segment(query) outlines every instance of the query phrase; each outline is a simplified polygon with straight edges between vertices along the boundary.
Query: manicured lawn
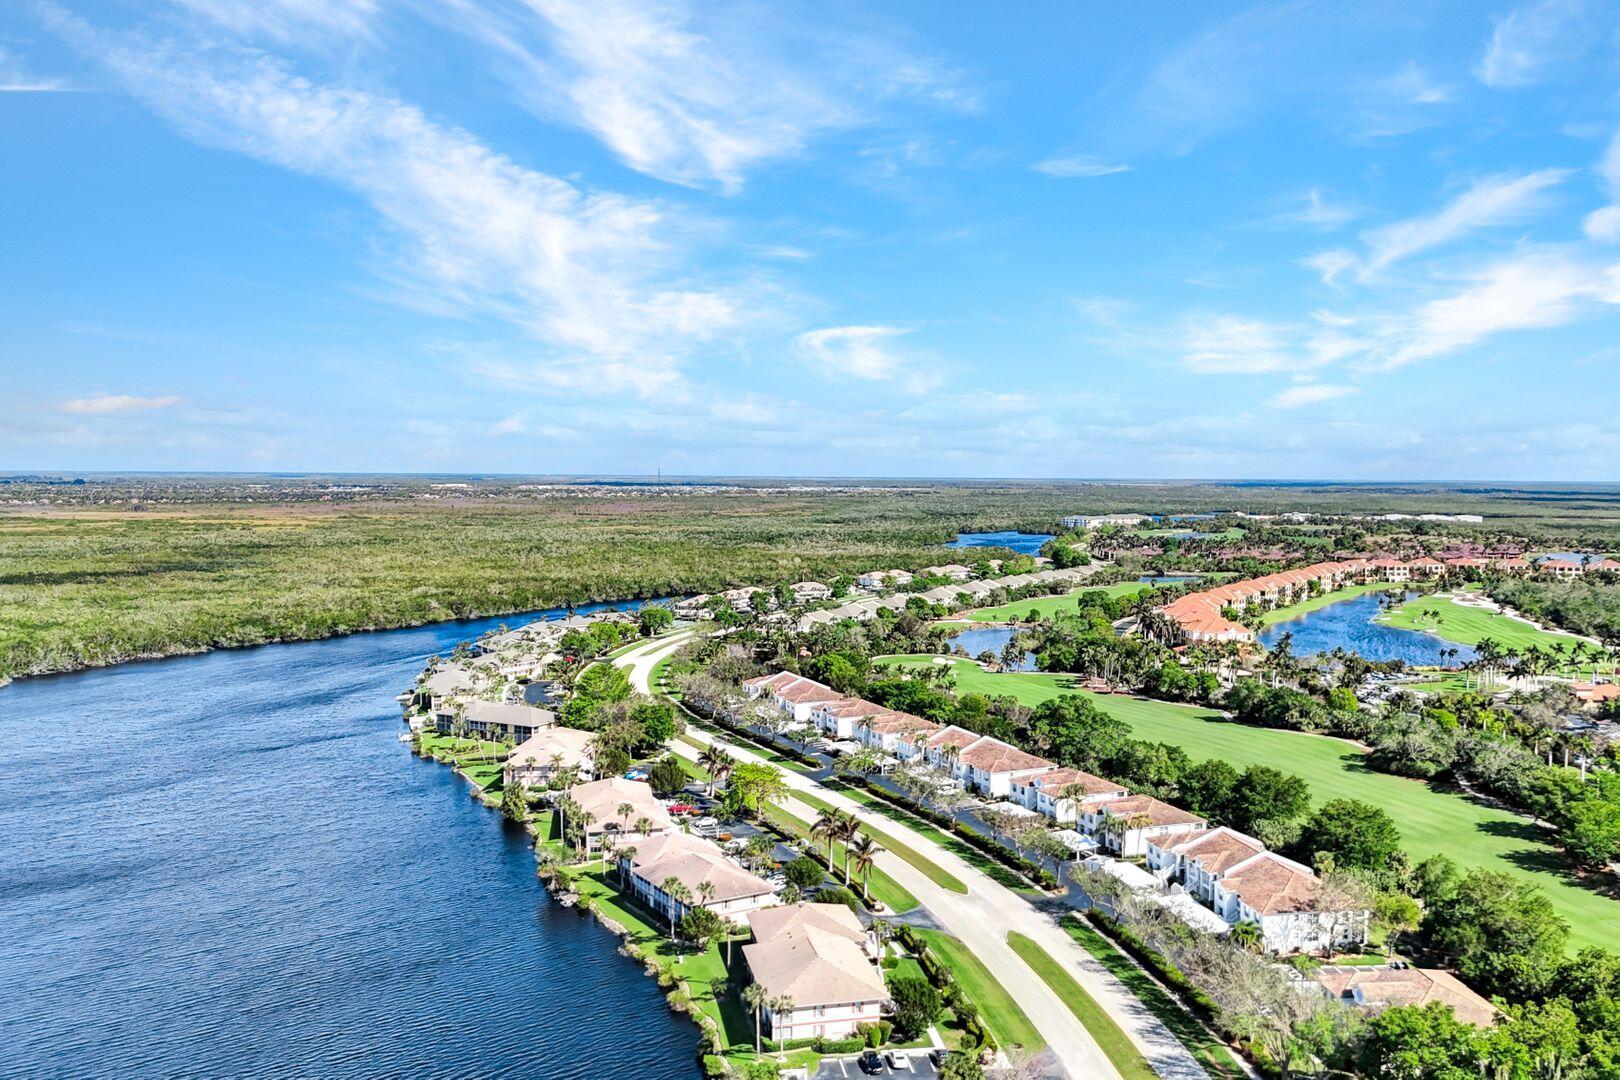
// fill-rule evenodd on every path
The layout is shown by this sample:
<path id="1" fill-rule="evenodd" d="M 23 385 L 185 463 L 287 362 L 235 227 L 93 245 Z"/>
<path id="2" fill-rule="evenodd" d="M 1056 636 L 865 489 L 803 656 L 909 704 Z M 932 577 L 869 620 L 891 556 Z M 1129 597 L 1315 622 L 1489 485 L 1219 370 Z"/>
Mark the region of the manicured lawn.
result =
<path id="1" fill-rule="evenodd" d="M 1078 597 L 1084 592 L 1099 591 L 1112 597 L 1133 596 L 1152 587 L 1143 582 L 1124 582 L 1110 585 L 1085 587 L 1066 593 L 1027 599 L 961 613 L 957 616 L 977 622 L 993 622 L 1024 621 L 1032 610 L 1041 618 L 1048 617 L 1060 611 L 1073 612 L 1078 610 Z"/>
<path id="2" fill-rule="evenodd" d="M 1160 1019 L 1194 1056 L 1211 1076 L 1237 1080 L 1245 1075 L 1229 1048 L 1179 1005 L 1166 991 L 1102 934 L 1076 917 L 1070 916 L 1062 921 L 1064 929 Z"/>
<path id="3" fill-rule="evenodd" d="M 1380 582 L 1348 586 L 1307 600 L 1277 608 L 1265 613 L 1262 618 L 1263 625 L 1270 625 L 1290 620 L 1341 601 L 1355 598 L 1367 593 L 1407 587 L 1401 584 Z"/>
<path id="4" fill-rule="evenodd" d="M 1148 1061 L 1125 1033 L 1071 975 L 1031 938 L 1016 932 L 1009 932 L 1007 941 L 1009 945 L 1065 1003 L 1125 1080 L 1147 1080 L 1156 1076 Z"/>
<path id="5" fill-rule="evenodd" d="M 480 789 L 494 793 L 501 790 L 501 763 L 508 751 L 507 747 L 500 743 L 459 738 L 425 731 L 421 736 L 420 743 L 424 754 L 457 767 Z"/>
<path id="6" fill-rule="evenodd" d="M 1250 727 L 1226 721 L 1215 711 L 1115 695 L 1093 695 L 1074 689 L 1072 676 L 986 672 L 970 661 L 953 662 L 959 691 L 1011 695 L 1025 705 L 1034 705 L 1063 693 L 1080 693 L 1131 726 L 1135 737 L 1179 745 L 1196 759 L 1219 757 L 1239 768 L 1260 764 L 1283 768 L 1306 779 L 1317 803 L 1334 798 L 1356 798 L 1382 807 L 1399 826 L 1405 848 L 1416 859 L 1443 852 L 1462 864 L 1504 872 L 1542 887 L 1571 926 L 1571 947 L 1612 944 L 1614 924 L 1620 919 L 1620 903 L 1582 885 L 1568 873 L 1563 855 L 1547 842 L 1545 831 L 1523 816 L 1485 806 L 1427 784 L 1370 770 L 1361 752 L 1345 741 L 1294 732 Z M 905 665 L 932 661 L 904 658 L 892 662 Z"/>
<path id="7" fill-rule="evenodd" d="M 890 836 L 863 823 L 861 827 L 862 832 L 870 834 L 880 846 L 904 860 L 941 887 L 962 894 L 969 892 L 966 884 L 912 848 Z M 832 810 L 832 805 L 816 796 L 795 790 L 793 797 L 820 810 Z M 841 788 L 843 793 L 853 798 L 858 794 L 853 788 Z M 879 801 L 864 792 L 857 792 L 873 802 Z"/>
<path id="8" fill-rule="evenodd" d="M 927 820 L 912 815 L 891 803 L 857 786 L 835 781 L 827 786 L 897 822 L 907 825 L 914 831 L 941 845 L 1006 887 L 1020 890 L 1028 888 L 1028 883 L 1008 867 L 958 837 L 947 833 Z"/>
<path id="9" fill-rule="evenodd" d="M 1377 616 L 1376 621 L 1392 626 L 1431 633 L 1451 641 L 1467 645 L 1476 645 L 1482 640 L 1489 638 L 1510 652 L 1522 650 L 1533 646 L 1545 650 L 1555 646 L 1566 648 L 1583 640 L 1572 635 L 1543 630 L 1503 614 L 1457 603 L 1443 595 L 1419 597 Z"/>
<path id="10" fill-rule="evenodd" d="M 927 940 L 931 949 L 951 971 L 957 982 L 979 1009 L 979 1015 L 1003 1049 L 1010 1053 L 1015 1047 L 1032 1055 L 1045 1047 L 1045 1041 L 1023 1011 L 977 958 L 957 939 L 939 931 L 921 929 L 917 932 Z"/>
<path id="11" fill-rule="evenodd" d="M 870 894 L 889 908 L 889 913 L 898 913 L 910 910 L 920 905 L 918 899 L 882 870 L 874 867 L 869 878 Z M 768 806 L 767 817 L 772 824 L 793 838 L 808 838 L 810 825 L 780 807 Z M 844 845 L 835 841 L 833 845 L 833 870 L 829 876 L 841 885 Z M 851 882 L 852 890 L 859 894 L 859 880 L 852 875 Z M 827 850 L 825 842 L 819 842 L 816 847 L 824 856 Z"/>

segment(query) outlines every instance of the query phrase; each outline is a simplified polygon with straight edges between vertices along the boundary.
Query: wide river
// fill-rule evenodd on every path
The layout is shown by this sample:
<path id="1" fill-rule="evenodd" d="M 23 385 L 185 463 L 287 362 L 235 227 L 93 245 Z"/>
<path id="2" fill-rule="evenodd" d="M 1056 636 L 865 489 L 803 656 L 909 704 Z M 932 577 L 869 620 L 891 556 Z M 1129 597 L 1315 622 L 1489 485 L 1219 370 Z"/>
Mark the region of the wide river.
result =
<path id="1" fill-rule="evenodd" d="M 373 1076 L 696 1077 L 696 1028 L 668 1011 L 655 984 L 615 951 L 617 939 L 593 921 L 552 902 L 537 880 L 527 839 L 475 801 L 448 768 L 413 758 L 397 737 L 403 729 L 394 695 L 408 686 L 426 658 L 503 621 L 493 619 L 203 655 L 23 681 L 0 690 L 0 876 L 0 1076 Z"/>

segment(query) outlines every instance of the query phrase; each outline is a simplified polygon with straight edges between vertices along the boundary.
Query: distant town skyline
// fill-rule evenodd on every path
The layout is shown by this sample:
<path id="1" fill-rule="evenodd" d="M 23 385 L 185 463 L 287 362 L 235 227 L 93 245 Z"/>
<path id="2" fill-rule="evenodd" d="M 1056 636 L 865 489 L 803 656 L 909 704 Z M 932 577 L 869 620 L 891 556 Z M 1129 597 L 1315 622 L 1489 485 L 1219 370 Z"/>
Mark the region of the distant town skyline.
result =
<path id="1" fill-rule="evenodd" d="M 552 0 L 45 0 L 0 9 L 0 395 L 0 472 L 163 470 L 721 476 L 1608 481 L 1620 459 L 1620 95 L 1620 2 L 1193 5 L 1143 11 L 1066 4 L 886 6 Z"/>

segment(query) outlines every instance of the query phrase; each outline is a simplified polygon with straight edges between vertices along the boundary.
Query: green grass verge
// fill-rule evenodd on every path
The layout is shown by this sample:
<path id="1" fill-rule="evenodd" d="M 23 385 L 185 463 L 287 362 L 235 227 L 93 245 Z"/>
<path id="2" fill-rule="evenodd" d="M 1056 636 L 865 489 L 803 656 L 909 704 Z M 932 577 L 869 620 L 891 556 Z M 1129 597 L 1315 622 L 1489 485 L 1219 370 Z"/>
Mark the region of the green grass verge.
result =
<path id="1" fill-rule="evenodd" d="M 1161 1021 L 1194 1056 L 1209 1075 L 1227 1080 L 1240 1080 L 1245 1074 L 1229 1047 L 1178 1004 L 1170 994 L 1103 935 L 1077 918 L 1070 916 L 1062 921 L 1063 928 L 1084 948 L 1107 969 Z"/>
<path id="2" fill-rule="evenodd" d="M 1566 648 L 1583 640 L 1574 636 L 1541 629 L 1501 613 L 1464 605 L 1442 596 L 1424 596 L 1405 603 L 1376 617 L 1377 622 L 1394 627 L 1431 633 L 1458 644 L 1476 645 L 1487 637 L 1509 651 L 1520 651 L 1532 647 L 1548 650 L 1555 646 Z"/>
<path id="3" fill-rule="evenodd" d="M 1355 598 L 1367 593 L 1408 588 L 1405 584 L 1378 582 L 1344 587 L 1300 602 L 1273 609 L 1262 616 L 1262 623 L 1267 626 L 1291 620 L 1339 602 Z"/>
<path id="4" fill-rule="evenodd" d="M 872 836 L 877 843 L 921 872 L 936 884 L 950 891 L 962 894 L 969 892 L 967 885 L 914 849 L 892 836 L 863 823 L 861 829 Z M 803 791 L 793 791 L 793 797 L 819 810 L 828 811 L 834 809 L 832 803 Z M 870 805 L 882 802 L 864 792 L 858 792 L 866 799 L 856 799 Z M 838 789 L 845 795 L 855 798 L 857 789 L 843 786 Z M 895 818 L 909 825 L 913 824 L 903 819 L 897 812 Z M 943 842 L 944 834 L 934 830 Z"/>
<path id="5" fill-rule="evenodd" d="M 930 948 L 951 971 L 957 982 L 979 1009 L 979 1016 L 1002 1047 L 1010 1052 L 1016 1049 L 1029 1054 L 1039 1052 L 1046 1044 L 1033 1023 L 977 957 L 973 955 L 959 939 L 936 930 L 919 929 L 918 933 L 928 942 Z"/>
<path id="6" fill-rule="evenodd" d="M 1444 853 L 1465 867 L 1475 866 L 1501 872 L 1542 887 L 1571 928 L 1571 950 L 1590 945 L 1612 945 L 1612 928 L 1620 917 L 1620 903 L 1585 885 L 1568 872 L 1564 857 L 1549 841 L 1550 833 L 1524 817 L 1421 782 L 1371 770 L 1359 749 L 1341 740 L 1289 731 L 1257 728 L 1232 723 L 1211 710 L 1114 695 L 1092 695 L 1075 689 L 1071 675 L 990 673 L 967 661 L 955 661 L 956 687 L 963 692 L 1009 695 L 1030 707 L 1064 693 L 1078 693 L 1129 724 L 1135 737 L 1179 745 L 1196 759 L 1220 757 L 1240 769 L 1257 764 L 1284 768 L 1305 778 L 1317 803 L 1336 798 L 1356 798 L 1382 807 L 1399 826 L 1404 846 L 1415 859 Z M 898 664 L 929 662 L 901 659 Z"/>
<path id="7" fill-rule="evenodd" d="M 1007 939 L 1009 945 L 1065 1003 L 1125 1080 L 1147 1080 L 1156 1076 L 1148 1061 L 1126 1034 L 1076 980 L 1032 939 L 1017 932 L 1009 932 Z"/>
<path id="8" fill-rule="evenodd" d="M 923 818 L 911 814 L 896 805 L 857 786 L 835 780 L 827 785 L 832 789 L 935 842 L 1007 888 L 1025 890 L 1030 886 L 1021 876 L 1001 862 L 958 837 L 947 832 Z"/>
<path id="9" fill-rule="evenodd" d="M 871 895 L 887 907 L 891 913 L 905 912 L 920 906 L 917 898 L 882 870 L 874 867 L 870 875 L 869 884 Z M 796 839 L 809 839 L 810 825 L 781 807 L 768 806 L 766 816 L 769 822 L 784 833 Z M 842 885 L 843 844 L 835 842 L 832 847 L 833 855 L 833 879 Z M 816 845 L 821 854 L 826 855 L 826 844 L 822 842 Z M 858 894 L 860 882 L 852 877 L 852 887 Z"/>

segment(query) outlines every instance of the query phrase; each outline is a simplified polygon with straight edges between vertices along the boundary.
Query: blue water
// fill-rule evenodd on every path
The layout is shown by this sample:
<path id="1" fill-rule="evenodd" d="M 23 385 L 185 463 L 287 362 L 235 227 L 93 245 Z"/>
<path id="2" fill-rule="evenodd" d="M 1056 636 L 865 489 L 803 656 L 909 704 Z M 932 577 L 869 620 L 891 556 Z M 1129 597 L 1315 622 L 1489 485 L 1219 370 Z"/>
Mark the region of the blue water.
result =
<path id="1" fill-rule="evenodd" d="M 1039 554 L 1040 549 L 1045 543 L 1053 538 L 1053 534 L 1028 533 L 1013 531 L 959 533 L 955 540 L 945 546 L 953 548 L 996 547 L 1006 548 L 1019 553 L 1034 555 Z"/>
<path id="2" fill-rule="evenodd" d="M 1284 633 L 1293 633 L 1292 650 L 1297 655 L 1306 656 L 1329 652 L 1340 647 L 1371 660 L 1401 660 L 1411 665 L 1454 664 L 1471 660 L 1475 655 L 1472 647 L 1446 641 L 1432 634 L 1379 624 L 1372 620 L 1380 612 L 1379 593 L 1371 592 L 1327 606 L 1264 629 L 1258 637 L 1261 643 L 1271 648 Z M 1454 658 L 1448 652 L 1453 648 L 1459 650 Z"/>
<path id="3" fill-rule="evenodd" d="M 1150 574 L 1140 576 L 1137 581 L 1163 586 L 1200 580 L 1201 575 L 1176 575 L 1172 574 L 1155 576 Z"/>
<path id="4" fill-rule="evenodd" d="M 424 659 L 513 617 L 240 650 L 22 681 L 0 690 L 0 979 L 0 1076 L 378 1076 L 695 1077 L 696 1028 L 668 1011 L 654 983 L 615 951 L 617 939 L 594 921 L 554 904 L 537 880 L 527 838 L 475 801 L 448 768 L 411 757 L 393 696 L 409 685 Z"/>
<path id="5" fill-rule="evenodd" d="M 990 650 L 999 656 L 1001 651 L 1017 632 L 1016 628 L 1004 626 L 992 626 L 961 631 L 948 639 L 949 646 L 961 646 L 970 657 L 977 658 L 982 651 Z M 1034 654 L 1025 652 L 1023 662 L 1010 670 L 1035 671 Z"/>

